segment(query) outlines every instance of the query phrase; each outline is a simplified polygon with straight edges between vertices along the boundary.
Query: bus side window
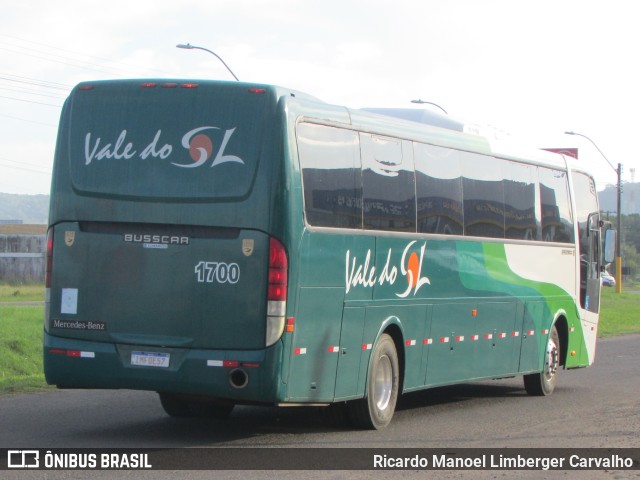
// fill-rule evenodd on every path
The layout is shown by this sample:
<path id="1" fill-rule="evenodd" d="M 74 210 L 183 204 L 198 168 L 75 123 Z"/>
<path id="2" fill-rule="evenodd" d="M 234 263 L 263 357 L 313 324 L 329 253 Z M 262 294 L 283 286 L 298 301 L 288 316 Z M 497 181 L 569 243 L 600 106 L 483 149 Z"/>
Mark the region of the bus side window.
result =
<path id="1" fill-rule="evenodd" d="M 542 220 L 542 241 L 572 243 L 574 240 L 574 236 L 566 172 L 542 167 L 538 167 Z"/>
<path id="2" fill-rule="evenodd" d="M 414 170 L 411 151 L 403 151 L 403 142 L 398 139 L 360 133 L 363 176 L 363 220 L 365 229 L 391 231 L 416 232 L 416 208 Z"/>
<path id="3" fill-rule="evenodd" d="M 504 176 L 503 169 L 506 162 L 493 157 L 465 152 L 461 158 L 461 164 L 463 175 L 463 189 L 465 236 L 472 236 L 496 238 L 504 238 L 505 234 L 504 199 Z"/>
<path id="4" fill-rule="evenodd" d="M 540 232 L 536 212 L 536 171 L 535 167 L 514 162 L 507 162 L 504 186 L 505 204 L 505 237 L 510 239 L 525 240 L 540 240 Z"/>
<path id="5" fill-rule="evenodd" d="M 417 229 L 419 233 L 425 233 L 463 235 L 463 210 L 461 177 L 459 161 L 460 151 L 424 144 L 414 143 L 414 152 L 416 179 L 417 209 Z"/>
<path id="6" fill-rule="evenodd" d="M 299 123 L 297 129 L 298 153 L 302 172 L 306 220 L 311 225 L 315 226 L 341 228 L 362 228 L 362 190 L 358 133 L 348 130 L 307 123 Z"/>

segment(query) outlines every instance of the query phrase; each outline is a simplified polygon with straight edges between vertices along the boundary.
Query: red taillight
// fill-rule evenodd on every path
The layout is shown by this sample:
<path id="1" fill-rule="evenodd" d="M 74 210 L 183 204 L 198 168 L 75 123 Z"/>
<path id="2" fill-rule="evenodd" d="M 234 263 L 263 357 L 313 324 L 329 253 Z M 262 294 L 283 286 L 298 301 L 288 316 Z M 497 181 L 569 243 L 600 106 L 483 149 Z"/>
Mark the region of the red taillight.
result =
<path id="1" fill-rule="evenodd" d="M 286 251 L 283 245 L 277 240 L 271 237 L 270 242 L 269 269 L 268 280 L 269 281 L 268 290 L 268 301 L 286 301 L 287 297 L 287 273 L 288 261 Z"/>
<path id="2" fill-rule="evenodd" d="M 287 293 L 286 286 L 274 285 L 269 285 L 268 294 L 268 300 L 273 301 L 286 301 L 287 297 Z"/>
<path id="3" fill-rule="evenodd" d="M 287 285 L 287 273 L 286 269 L 278 268 L 269 268 L 269 279 L 268 281 L 270 285 Z"/>
<path id="4" fill-rule="evenodd" d="M 46 252 L 46 259 L 45 282 L 45 287 L 50 289 L 51 285 L 52 268 L 53 258 L 53 248 L 54 238 L 53 227 L 50 227 L 47 233 Z"/>

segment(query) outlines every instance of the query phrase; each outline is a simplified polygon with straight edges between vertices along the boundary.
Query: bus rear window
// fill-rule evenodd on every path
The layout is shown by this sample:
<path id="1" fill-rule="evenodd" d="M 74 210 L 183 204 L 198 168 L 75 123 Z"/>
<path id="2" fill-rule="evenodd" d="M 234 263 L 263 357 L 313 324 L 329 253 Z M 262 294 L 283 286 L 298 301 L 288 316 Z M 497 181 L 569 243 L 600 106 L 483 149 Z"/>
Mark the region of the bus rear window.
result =
<path id="1" fill-rule="evenodd" d="M 69 130 L 69 166 L 74 187 L 77 191 L 114 196 L 156 198 L 236 198 L 245 196 L 249 193 L 257 168 L 268 95 L 253 95 L 242 89 L 219 86 L 201 86 L 197 89 L 142 88 L 137 82 L 112 84 L 99 82 L 92 90 L 78 90 L 71 99 Z"/>

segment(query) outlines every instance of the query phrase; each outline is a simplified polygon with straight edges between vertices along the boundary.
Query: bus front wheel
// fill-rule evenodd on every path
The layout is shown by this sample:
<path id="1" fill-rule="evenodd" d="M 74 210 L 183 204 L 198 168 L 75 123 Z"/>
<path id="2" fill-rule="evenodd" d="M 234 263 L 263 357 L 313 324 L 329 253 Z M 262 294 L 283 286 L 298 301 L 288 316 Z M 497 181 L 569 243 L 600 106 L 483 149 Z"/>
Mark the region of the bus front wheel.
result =
<path id="1" fill-rule="evenodd" d="M 367 378 L 367 390 L 365 398 L 348 403 L 349 416 L 352 423 L 357 427 L 371 429 L 380 429 L 388 425 L 394 413 L 398 396 L 400 375 L 398 357 L 394 341 L 388 334 L 383 334 L 373 350 Z"/>
<path id="2" fill-rule="evenodd" d="M 539 373 L 524 375 L 524 386 L 528 394 L 538 396 L 546 396 L 551 394 L 554 390 L 557 384 L 557 375 L 561 356 L 559 336 L 556 328 L 554 324 L 550 334 L 545 352 L 545 362 L 543 371 Z"/>

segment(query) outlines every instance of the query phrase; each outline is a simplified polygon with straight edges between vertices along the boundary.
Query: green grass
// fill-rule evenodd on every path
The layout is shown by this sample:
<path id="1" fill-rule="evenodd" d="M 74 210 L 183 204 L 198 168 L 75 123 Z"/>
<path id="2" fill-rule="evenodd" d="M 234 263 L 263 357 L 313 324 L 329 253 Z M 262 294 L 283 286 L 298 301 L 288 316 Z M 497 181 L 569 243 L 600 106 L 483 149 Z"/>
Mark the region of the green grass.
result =
<path id="1" fill-rule="evenodd" d="M 619 294 L 615 293 L 615 288 L 603 288 L 601 300 L 601 315 L 598 330 L 599 336 L 603 337 L 627 334 L 640 333 L 640 293 L 628 293 L 632 291 L 639 292 L 640 288 L 633 285 L 623 284 L 623 293 Z"/>
<path id="2" fill-rule="evenodd" d="M 0 306 L 0 393 L 8 393 L 40 390 L 51 388 L 46 385 L 43 372 L 42 343 L 44 308 L 35 306 Z"/>
<path id="3" fill-rule="evenodd" d="M 0 284 L 0 303 L 5 302 L 44 301 L 44 297 L 45 295 L 44 290 L 44 285 L 34 284 L 36 285 L 22 285 Z"/>

